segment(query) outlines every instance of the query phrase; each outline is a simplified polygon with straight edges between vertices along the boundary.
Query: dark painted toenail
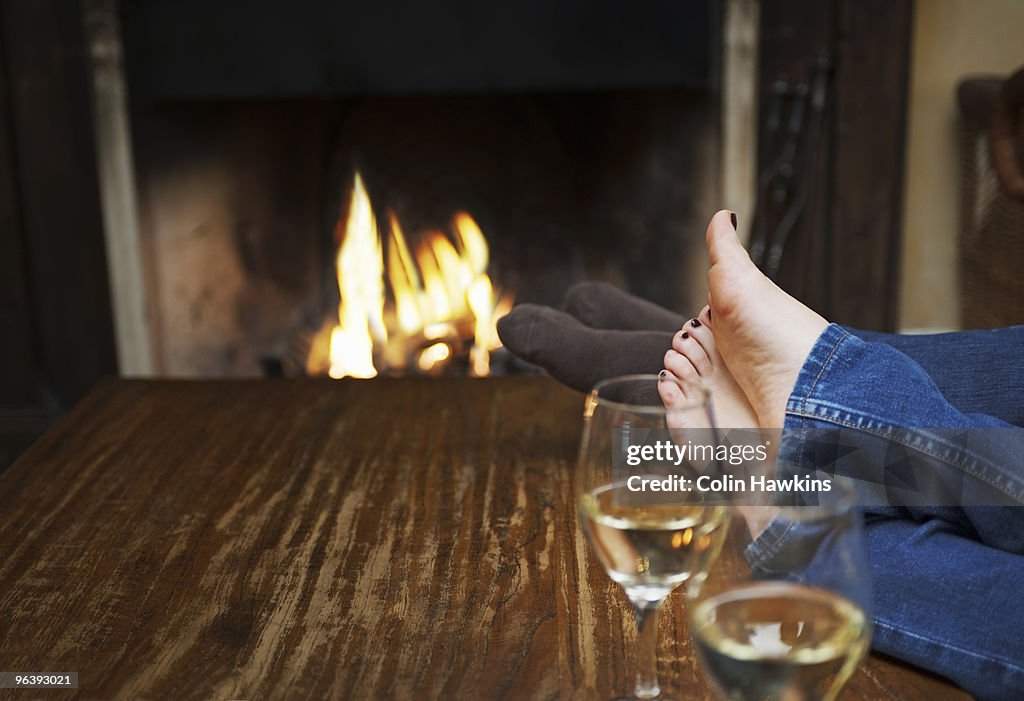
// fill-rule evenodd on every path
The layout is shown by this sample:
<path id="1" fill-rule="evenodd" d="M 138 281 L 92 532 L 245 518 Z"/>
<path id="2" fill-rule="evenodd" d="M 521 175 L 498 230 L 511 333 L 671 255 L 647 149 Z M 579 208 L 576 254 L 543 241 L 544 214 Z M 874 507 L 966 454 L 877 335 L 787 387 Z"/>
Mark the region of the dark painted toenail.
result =
<path id="1" fill-rule="evenodd" d="M 681 336 L 682 339 L 687 339 L 689 338 L 689 334 L 688 332 L 684 332 Z"/>
<path id="2" fill-rule="evenodd" d="M 660 380 L 665 380 L 667 377 L 667 371 L 663 369 L 663 370 L 660 371 L 658 376 Z"/>
<path id="3" fill-rule="evenodd" d="M 694 320 L 691 320 L 691 325 L 695 328 L 700 327 L 701 325 L 700 321 L 696 319 L 692 319 Z"/>
<path id="4" fill-rule="evenodd" d="M 730 212 L 730 217 L 732 225 L 735 231 L 738 227 L 738 223 L 737 216 L 734 212 Z"/>

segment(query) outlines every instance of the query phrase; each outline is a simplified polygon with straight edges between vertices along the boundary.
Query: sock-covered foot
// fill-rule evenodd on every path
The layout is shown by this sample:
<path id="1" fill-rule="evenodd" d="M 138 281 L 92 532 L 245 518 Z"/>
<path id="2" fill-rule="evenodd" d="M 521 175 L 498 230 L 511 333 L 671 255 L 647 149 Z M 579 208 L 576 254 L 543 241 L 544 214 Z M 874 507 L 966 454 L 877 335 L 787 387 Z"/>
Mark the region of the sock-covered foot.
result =
<path id="1" fill-rule="evenodd" d="M 706 238 L 711 265 L 708 275 L 709 289 L 710 319 L 718 351 L 753 408 L 763 429 L 781 428 L 785 417 L 785 407 L 802 365 L 818 337 L 829 324 L 825 319 L 780 289 L 757 269 L 740 243 L 730 219 L 732 213 L 722 210 L 713 217 L 707 231 Z"/>
<path id="2" fill-rule="evenodd" d="M 757 415 L 719 353 L 711 327 L 697 319 L 691 319 L 683 324 L 682 328 L 673 335 L 672 347 L 664 354 L 664 368 L 670 375 L 659 382 L 659 393 L 671 413 L 673 405 L 684 399 L 683 392 L 687 383 L 698 383 L 710 392 L 716 427 L 722 428 L 756 429 L 759 425 Z"/>
<path id="3" fill-rule="evenodd" d="M 542 305 L 522 304 L 514 307 L 510 313 L 498 321 L 498 333 L 503 343 L 509 351 L 528 362 L 541 366 L 559 381 L 582 392 L 587 392 L 600 380 L 623 375 L 643 373 L 656 374 L 661 367 L 665 350 L 671 345 L 672 333 L 662 331 L 623 331 L 592 329 L 566 313 Z"/>
<path id="4" fill-rule="evenodd" d="M 562 309 L 588 326 L 599 329 L 632 330 L 655 330 L 673 332 L 681 326 L 685 318 L 652 302 L 630 294 L 608 283 L 593 281 L 586 281 L 574 285 L 568 290 L 562 304 Z"/>

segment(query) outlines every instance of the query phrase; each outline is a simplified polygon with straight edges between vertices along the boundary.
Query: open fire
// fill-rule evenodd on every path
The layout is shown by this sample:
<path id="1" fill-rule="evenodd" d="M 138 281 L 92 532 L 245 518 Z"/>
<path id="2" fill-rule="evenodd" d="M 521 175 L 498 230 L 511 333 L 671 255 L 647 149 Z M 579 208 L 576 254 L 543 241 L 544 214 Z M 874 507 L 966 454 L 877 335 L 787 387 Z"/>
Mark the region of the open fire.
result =
<path id="1" fill-rule="evenodd" d="M 495 322 L 512 308 L 512 295 L 497 293 L 488 275 L 489 250 L 482 232 L 468 212 L 455 213 L 449 232 L 427 231 L 418 236 L 414 248 L 409 245 L 395 215 L 387 214 L 386 233 L 382 232 L 360 175 L 356 173 L 350 194 L 348 211 L 339 218 L 335 231 L 338 247 L 335 266 L 340 297 L 337 318 L 328 319 L 313 339 L 306 364 L 307 373 L 341 377 L 372 378 L 380 372 L 438 373 L 458 357 L 468 358 L 469 374 L 482 377 L 490 374 L 490 353 L 500 347 Z"/>

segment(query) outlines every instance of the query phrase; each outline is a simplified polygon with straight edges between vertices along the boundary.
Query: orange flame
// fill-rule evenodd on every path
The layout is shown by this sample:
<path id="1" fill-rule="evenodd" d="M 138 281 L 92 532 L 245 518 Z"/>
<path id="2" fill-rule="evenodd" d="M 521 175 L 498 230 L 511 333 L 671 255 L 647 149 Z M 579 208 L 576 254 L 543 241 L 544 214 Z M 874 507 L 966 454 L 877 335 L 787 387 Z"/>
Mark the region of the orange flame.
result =
<path id="1" fill-rule="evenodd" d="M 376 377 L 377 372 L 373 364 L 373 342 L 386 343 L 387 334 L 383 321 L 384 296 L 382 251 L 375 218 L 361 178 L 357 173 L 353 184 L 348 215 L 343 228 L 339 219 L 337 232 L 340 244 L 336 260 L 336 269 L 340 293 L 339 324 L 331 330 L 329 375 L 334 378 L 349 376 L 360 378 Z"/>
<path id="2" fill-rule="evenodd" d="M 383 243 L 365 186 L 358 172 L 354 179 L 347 216 L 339 220 L 335 233 L 339 241 L 336 268 L 340 298 L 337 323 L 324 327 L 313 342 L 307 366 L 313 373 L 326 363 L 320 356 L 327 353 L 328 374 L 332 377 L 374 377 L 380 369 L 407 367 L 412 362 L 421 372 L 435 372 L 452 358 L 471 329 L 472 341 L 469 353 L 471 375 L 482 376 L 490 375 L 490 352 L 502 346 L 496 332 L 496 321 L 511 309 L 512 295 L 497 296 L 486 272 L 490 253 L 481 229 L 467 212 L 458 212 L 453 219 L 453 239 L 438 231 L 425 232 L 412 253 L 396 216 L 388 215 L 387 256 L 383 250 Z"/>

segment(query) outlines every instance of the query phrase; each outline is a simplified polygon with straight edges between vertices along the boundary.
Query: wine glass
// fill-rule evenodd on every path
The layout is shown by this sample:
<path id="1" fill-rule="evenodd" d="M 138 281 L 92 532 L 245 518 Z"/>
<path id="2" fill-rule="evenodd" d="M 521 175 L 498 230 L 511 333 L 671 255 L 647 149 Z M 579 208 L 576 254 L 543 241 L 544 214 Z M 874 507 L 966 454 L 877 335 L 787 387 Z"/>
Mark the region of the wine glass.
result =
<path id="1" fill-rule="evenodd" d="M 638 636 L 634 698 L 659 699 L 656 651 L 658 609 L 669 593 L 712 560 L 721 540 L 716 535 L 725 519 L 727 507 L 710 492 L 691 489 L 697 475 L 708 470 L 713 460 L 691 461 L 669 453 L 668 441 L 678 445 L 713 443 L 713 432 L 708 393 L 698 385 L 679 385 L 688 399 L 673 405 L 669 421 L 674 427 L 669 435 L 666 419 L 668 414 L 658 394 L 658 376 L 636 375 L 610 379 L 597 384 L 586 399 L 583 432 L 576 478 L 577 507 L 581 525 L 595 555 L 612 579 L 623 587 L 635 611 Z"/>
<path id="2" fill-rule="evenodd" d="M 755 509 L 733 511 L 725 545 L 716 561 L 688 586 L 689 629 L 703 666 L 725 700 L 732 701 L 833 701 L 868 649 L 871 633 L 871 597 L 861 515 L 855 507 L 851 488 L 839 478 L 829 480 L 829 491 L 810 499 L 791 493 L 776 506 L 762 507 L 772 518 L 750 518 Z"/>

